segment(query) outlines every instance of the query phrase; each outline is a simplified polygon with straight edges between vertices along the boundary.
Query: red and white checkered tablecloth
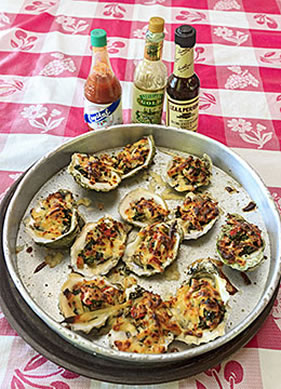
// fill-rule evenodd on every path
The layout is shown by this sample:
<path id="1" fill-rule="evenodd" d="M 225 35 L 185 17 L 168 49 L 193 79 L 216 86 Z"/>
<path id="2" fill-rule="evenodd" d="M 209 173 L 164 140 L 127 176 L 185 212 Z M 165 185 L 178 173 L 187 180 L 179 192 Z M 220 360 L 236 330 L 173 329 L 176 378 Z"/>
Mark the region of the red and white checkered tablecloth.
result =
<path id="1" fill-rule="evenodd" d="M 174 29 L 181 24 L 192 24 L 197 30 L 197 44 L 195 50 L 195 68 L 201 82 L 199 132 L 230 146 L 252 165 L 259 172 L 281 211 L 281 33 L 281 0 L 123 0 L 118 2 L 113 0 L 1 0 L 0 5 L 0 97 L 1 104 L 0 125 L 0 200 L 4 198 L 7 189 L 31 164 L 44 154 L 72 137 L 84 133 L 87 129 L 83 121 L 83 85 L 89 71 L 91 58 L 90 41 L 90 31 L 94 28 L 104 28 L 108 34 L 108 48 L 113 68 L 122 83 L 123 95 L 124 123 L 130 122 L 131 91 L 135 63 L 143 57 L 144 38 L 150 16 L 162 16 L 165 20 L 166 39 L 164 45 L 163 59 L 171 73 L 174 53 Z M 197 376 L 180 382 L 151 386 L 151 388 L 176 389 L 264 389 L 281 388 L 281 291 L 269 318 L 255 337 L 244 348 L 216 367 Z M 36 388 L 57 389 L 120 388 L 123 386 L 101 383 L 70 373 L 48 361 L 33 350 L 13 331 L 1 312 L 0 317 L 0 388 L 25 389 Z"/>

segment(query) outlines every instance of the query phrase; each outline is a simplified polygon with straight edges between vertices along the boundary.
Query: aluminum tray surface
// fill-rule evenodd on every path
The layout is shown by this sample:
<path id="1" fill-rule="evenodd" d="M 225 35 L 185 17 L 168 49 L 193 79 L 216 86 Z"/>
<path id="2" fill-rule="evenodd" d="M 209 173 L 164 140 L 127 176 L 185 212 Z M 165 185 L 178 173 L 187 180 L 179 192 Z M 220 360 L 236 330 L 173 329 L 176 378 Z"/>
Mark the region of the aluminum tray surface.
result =
<path id="1" fill-rule="evenodd" d="M 27 174 L 19 185 L 8 210 L 4 230 L 5 255 L 9 272 L 18 289 L 29 306 L 55 331 L 72 343 L 86 351 L 124 360 L 149 362 L 170 361 L 192 357 L 219 347 L 235 337 L 257 318 L 269 301 L 277 285 L 280 275 L 280 264 L 278 260 L 278 241 L 280 234 L 280 223 L 278 213 L 265 187 L 257 176 L 247 164 L 223 145 L 201 135 L 159 126 L 127 125 L 81 136 L 67 143 L 40 160 Z M 167 188 L 160 178 L 172 153 L 181 155 L 187 153 L 200 156 L 206 151 L 214 162 L 212 183 L 205 189 L 218 200 L 222 213 L 214 228 L 205 236 L 195 241 L 185 241 L 181 246 L 178 258 L 163 274 L 146 279 L 138 278 L 141 285 L 165 298 L 174 293 L 184 280 L 188 264 L 197 259 L 207 257 L 217 258 L 215 240 L 228 212 L 237 212 L 251 222 L 257 224 L 263 232 L 266 243 L 265 261 L 254 271 L 247 274 L 252 283 L 248 286 L 238 272 L 224 266 L 224 271 L 240 292 L 231 298 L 231 310 L 225 335 L 207 344 L 188 349 L 184 344 L 177 342 L 178 353 L 172 353 L 161 355 L 149 355 L 124 353 L 109 349 L 106 336 L 94 339 L 72 332 L 60 324 L 63 318 L 58 309 L 58 297 L 61 287 L 70 271 L 69 251 L 64 251 L 64 260 L 54 268 L 47 266 L 35 274 L 34 271 L 50 251 L 34 244 L 25 231 L 24 221 L 30 210 L 41 197 L 62 188 L 71 190 L 76 199 L 88 197 L 92 204 L 88 207 L 80 205 L 79 209 L 87 222 L 97 220 L 106 214 L 119 218 L 118 207 L 120 199 L 129 191 L 137 187 L 153 188 L 158 194 L 165 192 Z M 121 186 L 112 192 L 98 193 L 82 189 L 65 170 L 73 152 L 84 152 L 95 153 L 115 150 L 148 134 L 154 135 L 157 149 L 153 164 L 148 170 L 122 182 Z M 251 201 L 255 201 L 257 205 L 256 210 L 246 213 L 241 210 Z M 166 200 L 170 209 L 176 206 L 181 200 Z M 225 187 L 231 187 L 236 190 L 229 194 Z"/>

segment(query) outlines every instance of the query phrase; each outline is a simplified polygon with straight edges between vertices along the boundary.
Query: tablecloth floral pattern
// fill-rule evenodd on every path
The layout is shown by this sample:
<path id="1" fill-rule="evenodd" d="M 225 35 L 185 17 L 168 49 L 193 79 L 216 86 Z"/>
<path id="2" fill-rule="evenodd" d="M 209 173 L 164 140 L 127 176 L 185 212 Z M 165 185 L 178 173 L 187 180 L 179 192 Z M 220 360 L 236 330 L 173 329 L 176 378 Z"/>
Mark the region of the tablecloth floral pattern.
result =
<path id="1" fill-rule="evenodd" d="M 163 59 L 171 73 L 174 53 L 173 37 L 175 28 L 181 24 L 192 24 L 197 30 L 197 44 L 195 50 L 195 67 L 201 82 L 199 132 L 217 140 L 231 147 L 250 163 L 261 175 L 281 213 L 281 83 L 281 2 L 276 0 L 123 0 L 118 2 L 114 0 L 1 0 L 0 5 L 0 99 L 1 103 L 0 130 L 0 201 L 14 181 L 35 161 L 45 153 L 69 139 L 87 131 L 83 118 L 83 85 L 90 69 L 91 55 L 89 33 L 94 28 L 104 28 L 108 34 L 108 48 L 114 70 L 121 81 L 123 93 L 124 123 L 130 122 L 131 92 L 134 68 L 143 55 L 145 33 L 150 16 L 162 16 L 165 20 L 166 39 L 164 46 Z M 270 389 L 280 387 L 281 341 L 281 291 L 275 302 L 273 310 L 257 335 L 241 350 L 217 366 L 199 375 L 179 382 L 144 387 L 168 389 L 251 389 Z M 11 328 L 1 312 L 0 317 L 0 382 L 1 388 L 24 389 L 36 388 L 43 389 L 116 389 L 124 386 L 97 382 L 70 372 L 50 362 L 30 348 Z"/>

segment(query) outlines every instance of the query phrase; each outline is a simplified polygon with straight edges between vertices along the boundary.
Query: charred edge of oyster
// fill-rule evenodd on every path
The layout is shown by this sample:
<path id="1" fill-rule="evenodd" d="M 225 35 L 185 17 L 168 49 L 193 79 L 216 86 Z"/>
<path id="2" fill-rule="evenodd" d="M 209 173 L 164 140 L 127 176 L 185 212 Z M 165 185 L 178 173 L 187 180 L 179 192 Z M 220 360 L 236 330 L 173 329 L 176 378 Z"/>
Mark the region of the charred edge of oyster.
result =
<path id="1" fill-rule="evenodd" d="M 107 192 L 112 190 L 116 188 L 121 182 L 121 178 L 120 173 L 109 164 L 102 160 L 96 156 L 90 156 L 87 154 L 74 153 L 71 158 L 71 162 L 68 167 L 68 173 L 70 173 L 78 184 L 85 189 L 94 190 L 98 192 Z M 93 158 L 102 166 L 107 170 L 107 177 L 103 178 L 108 180 L 99 181 L 94 178 L 94 172 L 93 175 L 93 184 L 91 181 L 83 172 L 83 168 L 81 166 L 80 158 L 85 158 L 89 159 Z"/>
<path id="2" fill-rule="evenodd" d="M 228 214 L 226 222 L 222 227 L 216 243 L 217 251 L 220 259 L 224 264 L 233 268 L 239 271 L 251 271 L 257 268 L 262 263 L 264 258 L 265 242 L 262 236 L 261 230 L 255 225 L 249 222 L 238 214 Z"/>
<path id="3" fill-rule="evenodd" d="M 166 268 L 176 259 L 183 235 L 182 229 L 178 224 L 176 220 L 174 220 L 167 223 L 155 223 L 140 230 L 137 235 L 135 240 L 127 245 L 124 255 L 123 260 L 131 271 L 140 276 L 151 276 L 158 273 L 163 273 Z M 160 243 L 162 244 L 158 237 L 158 241 L 155 236 L 148 243 L 150 248 L 146 247 L 141 247 L 146 238 L 150 239 L 151 235 L 160 231 L 160 235 L 162 237 L 161 230 L 161 229 L 165 228 L 170 240 L 174 238 L 173 247 L 169 249 L 164 262 L 161 262 L 163 255 L 158 255 L 158 257 L 154 255 L 153 250 L 157 250 L 154 246 Z M 149 263 L 142 264 L 141 256 L 145 256 L 146 253 L 149 257 Z M 167 247 L 164 247 L 164 251 L 167 251 Z M 171 243 L 166 240 L 167 244 Z M 139 248 L 140 252 L 137 252 Z"/>
<path id="4" fill-rule="evenodd" d="M 166 170 L 164 176 L 165 181 L 175 190 L 179 192 L 194 191 L 199 187 L 206 186 L 210 184 L 210 180 L 212 176 L 212 166 L 213 166 L 211 158 L 207 154 L 203 154 L 203 157 L 201 158 L 190 155 L 186 157 L 177 156 L 173 158 L 168 162 Z M 198 161 L 203 162 L 206 173 L 203 178 L 203 179 L 198 182 L 193 182 L 189 180 L 186 176 L 182 175 L 180 170 L 178 175 L 178 179 L 169 176 L 168 172 L 172 167 L 175 160 L 179 158 L 178 166 L 185 161 L 192 156 L 194 161 Z M 197 177 L 199 175 L 196 173 Z"/>
<path id="5" fill-rule="evenodd" d="M 146 189 L 142 188 L 138 188 L 128 193 L 121 201 L 119 207 L 119 212 L 122 218 L 126 221 L 138 227 L 144 227 L 152 223 L 164 221 L 168 215 L 169 211 L 165 202 L 160 196 Z M 151 219 L 147 219 L 145 212 L 141 214 L 141 203 L 139 203 L 139 210 L 135 203 L 142 201 L 141 200 L 151 202 L 146 204 L 144 202 L 143 206 L 151 215 Z M 128 211 L 134 213 L 133 216 L 128 215 Z M 157 206 L 159 208 L 157 211 Z M 156 205 L 154 208 L 154 204 Z"/>
<path id="6" fill-rule="evenodd" d="M 121 176 L 122 180 L 130 177 L 135 175 L 136 174 L 140 171 L 149 167 L 153 160 L 156 150 L 154 139 L 152 135 L 148 135 L 150 136 L 145 136 L 139 140 L 127 146 L 121 150 L 121 152 L 116 155 L 117 160 L 121 154 L 121 162 L 122 160 L 122 155 L 128 146 L 133 146 L 137 143 L 143 139 L 147 139 L 149 147 L 149 151 L 147 156 L 143 164 L 134 168 L 130 171 L 126 173 L 125 171 Z M 120 163 L 117 167 L 118 171 L 123 169 L 119 167 Z"/>
<path id="7" fill-rule="evenodd" d="M 27 233 L 29 234 L 36 244 L 55 249 L 62 248 L 66 248 L 70 247 L 78 234 L 85 223 L 83 218 L 79 213 L 76 207 L 76 203 L 71 192 L 63 189 L 59 189 L 58 191 L 50 194 L 45 198 L 38 202 L 37 204 L 30 212 L 30 216 L 27 221 L 26 228 Z M 42 236 L 38 236 L 38 231 L 42 232 L 43 235 L 44 233 L 41 226 L 39 230 L 35 225 L 35 221 L 32 215 L 33 210 L 36 210 L 36 207 L 40 210 L 43 206 L 43 202 L 48 200 L 52 196 L 57 196 L 59 193 L 64 199 L 66 196 L 70 196 L 71 202 L 70 206 L 66 206 L 66 216 L 72 211 L 71 223 L 69 228 L 66 232 L 61 234 L 60 236 L 48 239 Z M 50 211 L 47 215 L 51 223 L 52 221 L 51 214 L 59 210 L 54 204 L 54 209 Z M 65 224 L 65 220 L 61 220 L 61 225 Z M 57 207 L 60 207 L 61 203 L 58 201 Z M 56 217 L 56 223 L 60 219 Z M 46 218 L 42 217 L 42 221 L 44 219 L 46 222 Z"/>
<path id="8" fill-rule="evenodd" d="M 214 260 L 208 258 L 194 261 L 189 267 L 187 278 L 183 285 L 178 289 L 175 297 L 171 299 L 170 307 L 174 318 L 181 328 L 181 334 L 176 337 L 176 339 L 185 343 L 198 345 L 202 343 L 206 343 L 219 337 L 224 335 L 228 313 L 230 309 L 228 303 L 230 295 L 227 289 L 227 282 L 225 278 L 221 276 L 221 270 L 218 269 Z M 188 305 L 188 298 L 192 301 Z M 200 284 L 200 280 L 204 281 Z"/>
<path id="9" fill-rule="evenodd" d="M 84 227 L 71 248 L 71 262 L 74 269 L 78 272 L 86 276 L 106 275 L 117 264 L 124 254 L 128 230 L 129 232 L 130 227 L 109 216 L 107 216 L 98 220 L 97 222 L 87 223 Z M 87 248 L 89 257 L 84 252 Z M 95 236 L 96 232 L 100 236 Z M 109 254 L 111 249 L 111 254 Z"/>
<path id="10" fill-rule="evenodd" d="M 123 290 L 118 288 L 109 282 L 103 277 L 98 277 L 87 279 L 77 273 L 71 273 L 66 281 L 62 286 L 59 298 L 59 309 L 66 320 L 62 321 L 74 331 L 81 331 L 88 334 L 95 329 L 98 330 L 106 325 L 110 319 L 121 314 L 122 310 L 126 308 L 127 304 L 126 300 L 126 296 Z"/>
<path id="11" fill-rule="evenodd" d="M 220 211 L 217 205 L 217 201 L 208 194 L 196 194 L 190 191 L 186 196 L 184 202 L 180 207 L 179 205 L 174 213 L 175 218 L 179 221 L 180 226 L 182 227 L 184 234 L 184 240 L 196 239 L 206 234 L 214 225 L 218 219 L 220 215 Z M 198 200 L 209 201 L 212 207 L 214 212 L 214 216 L 211 220 L 204 224 L 202 224 L 200 229 L 193 228 L 192 220 L 186 219 L 188 220 L 183 220 L 181 214 L 181 210 L 185 203 L 188 197 L 192 202 Z M 191 214 L 190 217 L 194 216 L 196 219 L 196 215 Z"/>

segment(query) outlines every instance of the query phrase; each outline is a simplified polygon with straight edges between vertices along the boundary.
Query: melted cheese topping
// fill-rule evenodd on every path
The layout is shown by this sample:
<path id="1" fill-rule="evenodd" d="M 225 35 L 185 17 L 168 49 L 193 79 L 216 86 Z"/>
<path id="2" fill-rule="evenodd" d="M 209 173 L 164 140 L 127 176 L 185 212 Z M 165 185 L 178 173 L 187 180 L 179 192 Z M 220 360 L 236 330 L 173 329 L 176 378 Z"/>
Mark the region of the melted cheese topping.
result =
<path id="1" fill-rule="evenodd" d="M 73 209 L 74 201 L 73 197 L 71 193 L 66 191 L 59 191 L 49 195 L 46 199 L 44 199 L 34 208 L 30 211 L 33 221 L 32 228 L 37 236 L 47 239 L 56 239 L 70 231 L 73 213 Z"/>
<path id="2" fill-rule="evenodd" d="M 111 218 L 102 218 L 96 223 L 94 228 L 87 233 L 85 241 L 84 248 L 77 254 L 77 267 L 82 270 L 85 264 L 91 267 L 105 262 L 115 258 L 120 258 L 123 256 L 125 248 L 126 233 L 123 224 Z"/>
<path id="3" fill-rule="evenodd" d="M 205 225 L 206 225 L 216 218 L 219 214 L 219 209 L 217 206 L 218 203 L 214 201 L 207 196 L 201 195 L 203 196 L 198 195 L 193 199 L 187 196 L 182 206 L 178 206 L 176 212 L 175 216 L 183 221 L 182 225 L 186 231 L 195 230 L 201 231 Z"/>
<path id="4" fill-rule="evenodd" d="M 203 331 L 208 330 L 212 331 L 223 321 L 226 309 L 216 285 L 213 280 L 207 277 L 202 278 L 191 278 L 189 285 L 184 285 L 178 290 L 175 298 L 173 298 L 171 306 L 176 320 L 179 324 L 183 331 L 184 335 L 194 336 L 199 338 L 203 336 Z"/>
<path id="5" fill-rule="evenodd" d="M 242 266 L 246 265 L 246 257 L 251 254 L 261 249 L 264 245 L 261 235 L 260 229 L 255 225 L 248 222 L 244 219 L 242 217 L 238 217 L 234 215 L 228 214 L 227 217 L 227 223 L 223 226 L 222 230 L 222 234 L 219 238 L 217 243 L 217 247 L 223 259 L 230 264 L 236 263 Z"/>
<path id="6" fill-rule="evenodd" d="M 158 221 L 162 221 L 168 216 L 169 212 L 165 209 L 152 198 L 150 199 L 146 199 L 143 197 L 138 200 L 130 202 L 130 208 L 126 209 L 125 212 L 128 221 L 135 221 L 142 222 L 147 223 L 145 222 L 152 223 Z"/>
<path id="7" fill-rule="evenodd" d="M 135 301 L 126 315 L 117 318 L 113 325 L 114 337 L 114 346 L 121 351 L 139 353 L 162 353 L 166 351 L 168 345 L 173 339 L 173 335 L 178 335 L 181 331 L 178 325 L 172 320 L 172 316 L 167 306 L 158 295 L 148 292 L 144 292 L 143 296 Z M 126 334 L 125 339 L 118 339 L 118 331 Z"/>
<path id="8" fill-rule="evenodd" d="M 167 172 L 168 177 L 173 181 L 173 187 L 178 190 L 182 191 L 187 190 L 193 191 L 200 186 L 209 184 L 211 173 L 206 162 L 198 158 L 191 156 L 187 158 L 175 156 L 172 160 L 171 165 Z"/>
<path id="9" fill-rule="evenodd" d="M 151 150 L 150 144 L 148 138 L 143 138 L 138 141 L 130 145 L 125 146 L 116 156 L 118 162 L 117 163 L 116 168 L 126 174 L 139 167 L 145 164 Z"/>
<path id="10" fill-rule="evenodd" d="M 118 289 L 108 285 L 103 279 L 95 279 L 95 280 L 79 282 L 73 286 L 72 290 L 67 289 L 63 291 L 64 294 L 68 300 L 68 304 L 72 306 L 73 310 L 78 312 L 75 314 L 80 314 L 86 311 L 93 311 L 99 309 L 105 308 L 111 306 L 122 303 L 124 299 L 123 293 Z"/>
<path id="11" fill-rule="evenodd" d="M 136 249 L 133 255 L 133 261 L 145 269 L 156 269 L 161 272 L 163 272 L 165 267 L 164 264 L 174 258 L 175 254 L 175 249 L 177 241 L 177 235 L 174 227 L 163 223 L 158 224 L 156 223 L 142 229 L 138 234 L 141 239 L 140 243 Z"/>
<path id="12" fill-rule="evenodd" d="M 64 289 L 62 293 L 67 301 L 67 311 L 63 309 L 63 314 L 67 317 L 66 322 L 73 324 L 76 323 L 86 323 L 92 320 L 97 320 L 99 316 L 102 318 L 115 314 L 126 306 L 125 299 L 125 293 L 122 291 L 106 283 L 104 279 L 100 278 L 98 279 L 94 279 L 89 281 L 83 280 L 76 283 L 69 289 L 69 288 Z"/>
<path id="13" fill-rule="evenodd" d="M 118 176 L 116 170 L 113 168 L 114 162 L 109 155 L 105 155 L 105 154 L 100 157 L 80 154 L 76 154 L 76 163 L 74 169 L 78 171 L 82 176 L 88 180 L 90 185 L 93 185 L 97 183 L 107 183 L 110 185 L 116 185 L 118 181 Z"/>

